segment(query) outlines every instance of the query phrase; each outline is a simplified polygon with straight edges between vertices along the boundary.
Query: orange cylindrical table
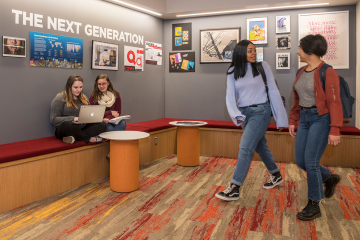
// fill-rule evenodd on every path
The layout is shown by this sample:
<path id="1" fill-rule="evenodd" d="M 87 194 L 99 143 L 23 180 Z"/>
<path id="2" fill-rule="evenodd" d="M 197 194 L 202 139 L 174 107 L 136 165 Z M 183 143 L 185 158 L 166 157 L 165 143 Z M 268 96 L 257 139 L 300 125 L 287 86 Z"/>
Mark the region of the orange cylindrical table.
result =
<path id="1" fill-rule="evenodd" d="M 150 135 L 148 133 L 136 131 L 115 131 L 111 132 L 107 132 L 100 134 L 100 137 L 105 138 L 110 140 L 110 189 L 116 192 L 131 192 L 137 190 L 139 187 L 139 139 L 148 137 Z"/>
<path id="2" fill-rule="evenodd" d="M 200 136 L 199 127 L 207 124 L 206 122 L 194 121 L 177 121 L 169 123 L 172 125 L 177 126 L 177 161 L 178 165 L 185 166 L 198 166 L 200 162 Z"/>

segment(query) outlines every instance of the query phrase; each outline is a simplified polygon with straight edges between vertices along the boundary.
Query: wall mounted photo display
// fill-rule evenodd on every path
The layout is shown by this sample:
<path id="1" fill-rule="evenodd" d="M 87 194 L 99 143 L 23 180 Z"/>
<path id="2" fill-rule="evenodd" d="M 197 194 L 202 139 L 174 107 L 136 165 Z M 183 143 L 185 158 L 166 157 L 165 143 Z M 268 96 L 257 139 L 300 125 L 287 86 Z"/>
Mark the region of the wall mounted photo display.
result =
<path id="1" fill-rule="evenodd" d="M 266 44 L 268 43 L 267 34 L 267 17 L 264 17 L 260 18 L 247 18 L 247 40 L 253 41 L 251 42 L 254 44 Z"/>
<path id="2" fill-rule="evenodd" d="M 257 53 L 256 57 L 256 61 L 259 62 L 263 61 L 263 49 L 265 48 L 261 47 L 256 47 L 256 53 Z"/>
<path id="3" fill-rule="evenodd" d="M 157 65 L 162 65 L 162 44 L 145 41 L 145 62 L 146 64 Z"/>
<path id="4" fill-rule="evenodd" d="M 290 69 L 290 52 L 285 52 L 283 53 L 276 53 L 276 69 Z"/>
<path id="5" fill-rule="evenodd" d="M 290 33 L 290 15 L 286 15 L 284 16 L 276 16 L 276 33 Z"/>
<path id="6" fill-rule="evenodd" d="M 169 53 L 169 72 L 195 72 L 195 52 L 171 52 L 173 53 Z"/>
<path id="7" fill-rule="evenodd" d="M 322 59 L 328 64 L 330 65 L 335 69 L 349 69 L 349 11 L 339 11 L 337 12 L 328 12 L 305 14 L 299 14 L 299 40 L 309 34 L 320 34 L 324 36 L 327 41 L 328 46 L 327 53 Z M 306 65 L 304 63 L 300 63 L 300 57 L 299 59 L 299 68 Z"/>
<path id="8" fill-rule="evenodd" d="M 119 50 L 119 45 L 109 43 L 101 42 L 93 40 L 92 43 L 92 62 L 91 67 L 92 69 L 113 70 L 118 70 L 119 66 L 119 56 L 118 58 Z"/>
<path id="9" fill-rule="evenodd" d="M 235 46 L 240 40 L 240 28 L 226 28 L 222 29 L 212 29 L 200 30 L 200 63 L 228 63 L 232 61 L 232 57 Z"/>
<path id="10" fill-rule="evenodd" d="M 7 36 L 3 36 L 3 56 L 16 57 L 26 57 L 26 39 L 24 38 L 11 37 Z"/>
<path id="11" fill-rule="evenodd" d="M 30 31 L 30 66 L 39 67 L 66 68 L 83 68 L 83 39 L 64 36 L 36 32 Z"/>
<path id="12" fill-rule="evenodd" d="M 192 50 L 192 23 L 180 23 L 178 24 L 172 24 L 172 51 Z"/>
<path id="13" fill-rule="evenodd" d="M 128 46 L 124 46 L 124 70 L 127 71 L 143 71 L 144 69 L 143 61 L 144 57 L 144 50 L 145 49 L 136 47 Z"/>
<path id="14" fill-rule="evenodd" d="M 291 47 L 291 39 L 290 35 L 275 35 L 276 39 L 275 43 L 276 47 L 277 50 L 286 49 L 290 49 Z"/>

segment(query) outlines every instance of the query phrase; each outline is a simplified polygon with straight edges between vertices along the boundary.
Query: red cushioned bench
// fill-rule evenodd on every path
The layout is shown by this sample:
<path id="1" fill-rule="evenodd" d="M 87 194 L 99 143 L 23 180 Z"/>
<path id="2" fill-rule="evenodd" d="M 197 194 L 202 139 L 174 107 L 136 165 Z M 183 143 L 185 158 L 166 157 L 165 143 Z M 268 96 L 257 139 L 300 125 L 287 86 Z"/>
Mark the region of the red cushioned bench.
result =
<path id="1" fill-rule="evenodd" d="M 0 164 L 4 163 L 37 156 L 52 153 L 72 149 L 88 145 L 82 141 L 77 141 L 73 144 L 68 144 L 64 143 L 55 137 L 47 137 L 43 138 L 25 141 L 0 145 Z M 205 120 L 195 119 L 163 118 L 159 119 L 129 124 L 127 126 L 127 130 L 148 132 L 148 133 L 165 129 L 175 127 L 169 124 L 169 122 L 174 121 L 188 120 L 191 121 L 205 121 L 209 123 L 201 128 L 212 128 L 235 129 L 241 129 L 241 125 L 240 127 L 235 126 L 232 121 Z M 341 135 L 349 135 L 360 136 L 360 130 L 355 127 L 345 126 L 341 128 Z M 269 126 L 268 131 L 278 131 L 275 123 L 270 123 Z M 284 132 L 288 131 L 287 127 L 283 131 Z"/>

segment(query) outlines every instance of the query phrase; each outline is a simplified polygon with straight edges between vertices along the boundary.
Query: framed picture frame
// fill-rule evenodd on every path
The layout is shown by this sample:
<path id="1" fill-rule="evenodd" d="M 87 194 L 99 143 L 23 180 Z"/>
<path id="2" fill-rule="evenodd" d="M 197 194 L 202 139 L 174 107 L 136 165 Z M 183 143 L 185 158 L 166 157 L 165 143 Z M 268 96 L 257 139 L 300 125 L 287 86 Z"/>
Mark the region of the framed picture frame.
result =
<path id="1" fill-rule="evenodd" d="M 276 33 L 290 33 L 290 15 L 284 15 L 282 16 L 276 16 Z"/>
<path id="2" fill-rule="evenodd" d="M 3 56 L 14 57 L 26 57 L 26 39 L 24 38 L 20 38 L 7 36 L 3 36 Z"/>
<path id="3" fill-rule="evenodd" d="M 185 52 L 170 52 L 169 55 L 169 71 L 170 73 L 175 72 L 195 72 L 195 52 L 189 51 Z"/>
<path id="4" fill-rule="evenodd" d="M 241 27 L 237 28 L 230 28 L 214 29 L 210 29 L 200 30 L 200 64 L 207 63 L 228 63 L 232 61 L 232 57 L 235 46 L 240 41 L 241 37 Z"/>
<path id="5" fill-rule="evenodd" d="M 119 45 L 110 43 L 102 42 L 94 40 L 92 42 L 92 61 L 91 67 L 92 69 L 113 70 L 117 71 L 119 67 L 119 59 L 118 55 L 119 51 Z"/>
<path id="6" fill-rule="evenodd" d="M 349 69 L 349 11 L 339 11 L 335 12 L 328 12 L 305 14 L 298 14 L 299 28 L 299 40 L 309 34 L 320 34 L 324 36 L 328 43 L 328 47 L 327 54 L 322 58 L 326 63 L 330 65 L 335 69 Z M 299 64 L 299 68 L 306 64 L 300 62 L 300 58 L 298 58 Z"/>
<path id="7" fill-rule="evenodd" d="M 176 51 L 191 50 L 192 48 L 192 24 L 191 22 L 189 23 L 182 23 L 172 24 L 172 51 Z"/>
<path id="8" fill-rule="evenodd" d="M 267 17 L 264 17 L 260 18 L 247 18 L 247 40 L 253 41 L 251 42 L 254 44 L 266 44 L 268 43 L 267 32 Z"/>
<path id="9" fill-rule="evenodd" d="M 276 53 L 276 69 L 290 69 L 290 52 L 285 52 L 283 53 Z"/>
<path id="10" fill-rule="evenodd" d="M 275 38 L 276 38 L 275 45 L 277 46 L 275 46 L 277 50 L 288 49 L 292 48 L 291 47 L 291 36 L 289 35 L 276 35 Z"/>
<path id="11" fill-rule="evenodd" d="M 258 62 L 262 62 L 264 57 L 263 53 L 264 49 L 263 47 L 256 47 L 256 53 L 257 53 L 256 57 L 256 61 Z"/>

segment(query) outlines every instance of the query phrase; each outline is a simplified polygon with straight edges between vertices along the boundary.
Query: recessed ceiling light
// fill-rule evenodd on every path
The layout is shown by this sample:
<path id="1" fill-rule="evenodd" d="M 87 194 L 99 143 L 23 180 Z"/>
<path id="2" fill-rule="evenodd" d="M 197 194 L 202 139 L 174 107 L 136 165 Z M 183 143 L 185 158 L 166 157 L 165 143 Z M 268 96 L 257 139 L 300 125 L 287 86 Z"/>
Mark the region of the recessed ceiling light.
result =
<path id="1" fill-rule="evenodd" d="M 129 6 L 133 8 L 134 8 L 147 12 L 160 16 L 163 15 L 146 9 L 144 8 L 139 7 L 125 2 L 117 0 L 112 0 L 114 1 L 124 5 Z"/>
<path id="2" fill-rule="evenodd" d="M 200 15 L 207 15 L 218 14 L 222 14 L 238 12 L 253 11 L 259 10 L 263 10 L 280 9 L 289 8 L 304 7 L 313 6 L 326 5 L 330 3 L 320 3 L 318 4 L 314 4 L 298 5 L 288 6 L 270 7 L 262 8 L 246 9 L 238 10 L 224 11 L 216 12 L 200 13 L 192 14 L 176 15 L 178 17 L 197 16 Z"/>

